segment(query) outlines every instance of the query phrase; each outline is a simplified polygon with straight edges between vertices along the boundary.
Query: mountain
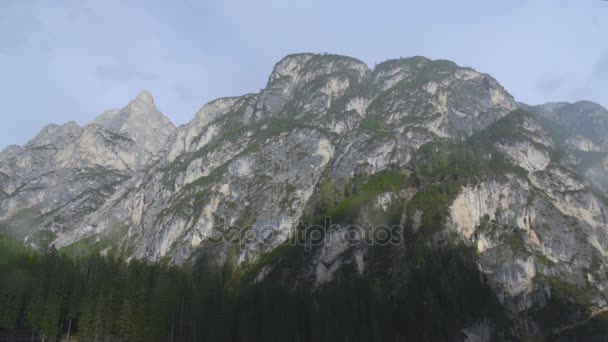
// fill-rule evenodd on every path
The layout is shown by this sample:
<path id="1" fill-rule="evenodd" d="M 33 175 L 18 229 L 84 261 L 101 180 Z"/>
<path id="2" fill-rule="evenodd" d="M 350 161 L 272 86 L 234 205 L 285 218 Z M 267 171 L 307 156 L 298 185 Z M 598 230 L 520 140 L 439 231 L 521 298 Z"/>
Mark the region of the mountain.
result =
<path id="1" fill-rule="evenodd" d="M 598 104 L 588 101 L 581 101 L 573 104 L 567 103 L 552 103 L 536 106 L 528 106 L 527 110 L 540 116 L 556 123 L 563 127 L 568 128 L 572 136 L 570 140 L 572 147 L 585 151 L 608 151 L 608 111 Z"/>
<path id="2" fill-rule="evenodd" d="M 461 139 L 515 109 L 513 98 L 492 78 L 446 61 L 431 61 L 421 57 L 385 62 L 372 71 L 363 63 L 353 58 L 329 55 L 298 54 L 286 57 L 275 66 L 265 89 L 258 94 L 216 100 L 204 106 L 190 123 L 179 128 L 166 147 L 168 153 L 150 169 L 140 187 L 124 198 L 123 202 L 109 203 L 107 210 L 94 218 L 99 227 L 110 226 L 102 221 L 128 221 L 131 228 L 126 248 L 135 251 L 134 256 L 156 260 L 168 255 L 179 262 L 188 258 L 211 233 L 219 217 L 228 226 L 250 227 L 253 235 L 258 236 L 271 225 L 276 238 L 262 244 L 250 243 L 239 256 L 240 260 L 256 256 L 266 248 L 271 249 L 287 237 L 292 222 L 300 219 L 316 188 L 324 180 L 331 180 L 338 188 L 357 174 L 372 174 L 388 168 L 406 165 L 416 150 L 425 143 L 439 139 Z"/>
<path id="3" fill-rule="evenodd" d="M 151 95 L 144 91 L 124 109 L 105 112 L 84 128 L 72 123 L 48 126 L 24 147 L 10 146 L 0 154 L 0 220 L 3 230 L 30 245 L 40 247 L 51 244 L 71 255 L 100 253 L 154 261 L 168 260 L 184 265 L 205 254 L 221 265 L 234 261 L 253 283 L 272 279 L 295 288 L 316 288 L 339 280 L 348 271 L 382 277 L 397 292 L 425 277 L 441 278 L 453 255 L 471 255 L 474 265 L 455 263 L 452 277 L 479 269 L 511 319 L 515 336 L 539 336 L 564 331 L 600 314 L 606 307 L 608 227 L 608 110 L 592 102 L 556 103 L 537 106 L 520 105 L 493 77 L 448 61 L 416 57 L 385 61 L 372 68 L 352 57 L 303 53 L 286 56 L 275 65 L 266 85 L 259 93 L 215 100 L 203 106 L 189 123 L 176 128 L 155 108 Z M 499 328 L 491 316 L 461 330 L 472 339 L 486 336 Z M 316 225 L 326 225 L 319 242 L 308 239 L 300 245 L 283 244 Z M 400 239 L 370 243 L 360 235 L 370 233 L 377 238 L 383 232 Z M 454 291 L 476 286 L 474 275 L 457 284 Z M 299 222 L 309 229 L 294 227 Z"/>
<path id="4" fill-rule="evenodd" d="M 82 128 L 72 121 L 61 126 L 52 124 L 43 128 L 39 134 L 24 146 L 10 146 L 0 153 L 0 217 L 3 229 L 32 245 L 50 243 L 58 234 L 68 234 L 81 227 L 83 221 L 126 185 L 133 177 L 147 168 L 162 149 L 161 142 L 167 139 L 175 128 L 154 106 L 152 99 L 147 92 L 143 92 L 123 110 L 104 113 L 92 123 Z"/>
<path id="5" fill-rule="evenodd" d="M 126 107 L 120 110 L 113 110 L 103 113 L 93 120 L 92 124 L 97 124 L 102 126 L 110 132 L 128 137 L 135 142 L 146 151 L 152 154 L 157 154 L 161 151 L 167 140 L 172 134 L 175 129 L 174 125 L 155 107 L 154 101 L 150 93 L 146 91 L 142 91 Z"/>

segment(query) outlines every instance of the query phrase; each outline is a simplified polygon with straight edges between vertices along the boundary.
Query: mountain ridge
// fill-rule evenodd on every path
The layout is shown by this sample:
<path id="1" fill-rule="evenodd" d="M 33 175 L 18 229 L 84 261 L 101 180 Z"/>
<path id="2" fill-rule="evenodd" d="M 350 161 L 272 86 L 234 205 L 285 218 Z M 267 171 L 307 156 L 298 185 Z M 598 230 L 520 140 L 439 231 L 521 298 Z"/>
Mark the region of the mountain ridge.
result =
<path id="1" fill-rule="evenodd" d="M 531 335 L 548 331 L 542 311 L 551 300 L 569 300 L 580 315 L 606 306 L 608 298 L 601 292 L 607 285 L 605 256 L 608 251 L 608 140 L 608 112 L 600 106 L 586 101 L 529 106 L 516 103 L 512 95 L 489 75 L 446 61 L 416 57 L 384 61 L 371 70 L 366 64 L 349 56 L 306 54 L 287 55 L 274 66 L 265 88 L 258 93 L 217 99 L 204 104 L 189 122 L 177 128 L 155 108 L 152 96 L 144 90 L 122 110 L 104 112 L 84 129 L 72 124 L 48 126 L 27 146 L 6 148 L 0 155 L 0 228 L 37 248 L 53 244 L 61 250 L 114 255 L 154 262 L 168 260 L 177 264 L 189 263 L 205 252 L 222 265 L 232 258 L 241 266 L 256 264 L 251 279 L 279 278 L 316 287 L 335 280 L 348 267 L 360 273 L 389 271 L 406 276 L 416 267 L 404 257 L 419 244 L 436 248 L 457 241 L 476 251 L 479 270 L 488 278 L 501 303 L 510 309 L 519 335 Z M 315 223 L 325 214 L 337 220 L 326 234 L 340 238 L 349 224 L 398 225 L 408 240 L 387 249 L 394 258 L 369 261 L 374 246 L 341 244 L 328 240 L 294 263 L 293 254 L 281 255 L 283 243 L 294 235 L 293 222 Z M 214 242 L 215 235 L 244 234 L 248 240 Z"/>

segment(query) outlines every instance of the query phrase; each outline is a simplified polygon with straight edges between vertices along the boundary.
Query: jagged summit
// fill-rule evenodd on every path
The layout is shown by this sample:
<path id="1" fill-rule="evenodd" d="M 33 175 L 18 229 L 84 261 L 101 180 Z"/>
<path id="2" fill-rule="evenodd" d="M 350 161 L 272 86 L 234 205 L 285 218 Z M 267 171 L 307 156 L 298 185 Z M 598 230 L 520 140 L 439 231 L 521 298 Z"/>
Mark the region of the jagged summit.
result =
<path id="1" fill-rule="evenodd" d="M 134 101 L 137 101 L 143 103 L 154 105 L 154 100 L 151 94 L 146 90 L 141 90 L 137 95 Z"/>
<path id="2" fill-rule="evenodd" d="M 155 106 L 153 97 L 148 91 L 142 90 L 124 109 L 106 111 L 94 119 L 92 123 L 99 124 L 114 133 L 127 136 L 143 146 L 148 151 L 155 154 L 160 151 L 175 128 L 168 118 L 161 113 Z"/>
<path id="3" fill-rule="evenodd" d="M 113 131 L 119 131 L 121 126 L 127 121 L 136 117 L 139 119 L 146 117 L 153 119 L 163 117 L 163 114 L 159 112 L 155 106 L 154 100 L 151 94 L 147 90 L 143 90 L 138 93 L 136 97 L 127 104 L 124 108 L 105 111 L 93 120 L 92 123 L 97 123 Z"/>

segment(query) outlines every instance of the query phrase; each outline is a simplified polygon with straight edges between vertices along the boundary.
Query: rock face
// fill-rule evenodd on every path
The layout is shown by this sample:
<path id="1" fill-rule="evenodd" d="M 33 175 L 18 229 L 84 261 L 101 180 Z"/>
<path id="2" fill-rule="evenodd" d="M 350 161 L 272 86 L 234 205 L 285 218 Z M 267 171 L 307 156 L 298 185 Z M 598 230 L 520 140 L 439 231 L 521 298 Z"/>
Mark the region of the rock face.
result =
<path id="1" fill-rule="evenodd" d="M 217 99 L 203 106 L 190 122 L 176 129 L 155 107 L 151 96 L 144 91 L 124 109 L 105 112 L 84 129 L 73 123 L 48 126 L 24 147 L 11 146 L 0 153 L 0 221 L 4 229 L 32 244 L 53 243 L 59 248 L 113 235 L 109 249 L 128 257 L 185 262 L 201 251 L 211 251 L 221 263 L 235 249 L 238 261 L 255 261 L 261 254 L 272 251 L 294 233 L 293 223 L 319 213 L 319 207 L 330 207 L 365 185 L 364 179 L 389 171 L 409 180 L 398 189 L 373 186 L 367 195 L 347 203 L 365 203 L 357 212 L 358 220 L 384 223 L 397 209 L 400 223 L 415 233 L 424 232 L 432 243 L 453 235 L 479 252 L 479 268 L 485 273 L 504 304 L 523 317 L 546 305 L 553 289 L 585 288 L 577 303 L 592 310 L 606 306 L 606 254 L 608 250 L 608 111 L 590 102 L 548 104 L 532 107 L 515 103 L 513 97 L 490 76 L 450 62 L 417 57 L 386 61 L 371 69 L 358 59 L 334 55 L 297 54 L 287 56 L 276 64 L 263 91 L 238 97 Z M 298 276 L 318 285 L 332 280 L 344 265 L 353 265 L 360 273 L 371 266 L 366 263 L 367 246 L 363 244 L 345 245 L 331 239 L 312 253 Z M 544 328 L 533 322 L 520 321 L 519 332 L 533 334 Z M 455 190 L 430 201 L 424 199 L 442 184 Z M 344 240 L 346 227 L 337 225 L 327 234 Z M 273 265 L 265 265 L 258 279 L 273 272 Z M 442 150 L 453 152 L 443 161 Z M 427 233 L 430 222 L 440 222 Z"/>

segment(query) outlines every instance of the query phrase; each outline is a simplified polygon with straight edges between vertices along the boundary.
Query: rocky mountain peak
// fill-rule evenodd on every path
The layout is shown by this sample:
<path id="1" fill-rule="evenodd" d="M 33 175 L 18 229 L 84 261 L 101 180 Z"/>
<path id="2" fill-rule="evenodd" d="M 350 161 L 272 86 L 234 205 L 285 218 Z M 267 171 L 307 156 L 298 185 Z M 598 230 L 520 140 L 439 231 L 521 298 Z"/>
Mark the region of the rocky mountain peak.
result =
<path id="1" fill-rule="evenodd" d="M 147 104 L 154 105 L 154 100 L 151 94 L 146 90 L 143 90 L 139 92 L 134 101 L 144 104 Z"/>
<path id="2" fill-rule="evenodd" d="M 328 74 L 343 71 L 353 70 L 359 74 L 359 80 L 370 71 L 364 62 L 354 58 L 346 56 L 331 54 L 300 53 L 289 55 L 280 60 L 275 66 L 269 78 L 267 86 L 270 87 L 275 81 L 286 78 L 295 79 L 303 77 L 307 80 L 313 79 L 319 75 Z"/>
<path id="3" fill-rule="evenodd" d="M 581 101 L 574 103 L 551 103 L 535 106 L 522 106 L 537 115 L 551 121 L 568 130 L 570 134 L 574 134 L 589 140 L 603 151 L 608 151 L 608 110 L 596 103 L 589 101 Z"/>
<path id="4" fill-rule="evenodd" d="M 130 138 L 140 145 L 148 151 L 154 154 L 159 152 L 175 128 L 168 118 L 163 115 L 155 106 L 153 98 L 149 92 L 144 90 L 138 93 L 137 97 L 121 110 L 116 110 L 106 111 L 96 118 L 92 123 L 101 125 L 113 133 L 124 135 Z"/>
<path id="5" fill-rule="evenodd" d="M 152 116 L 156 119 L 160 118 L 162 115 L 157 109 L 153 98 L 151 94 L 145 90 L 141 90 L 137 95 L 132 101 L 130 101 L 127 107 L 129 110 L 129 114 L 133 116 L 149 117 Z"/>
<path id="6" fill-rule="evenodd" d="M 54 144 L 61 145 L 73 141 L 80 133 L 82 129 L 75 121 L 70 121 L 64 125 L 50 124 L 41 129 L 37 136 L 35 137 L 25 145 L 29 147 L 42 146 Z"/>
<path id="7" fill-rule="evenodd" d="M 268 86 L 276 80 L 286 76 L 293 76 L 299 73 L 308 61 L 315 56 L 313 53 L 301 53 L 299 54 L 294 54 L 288 55 L 276 63 L 270 76 L 268 82 Z"/>

